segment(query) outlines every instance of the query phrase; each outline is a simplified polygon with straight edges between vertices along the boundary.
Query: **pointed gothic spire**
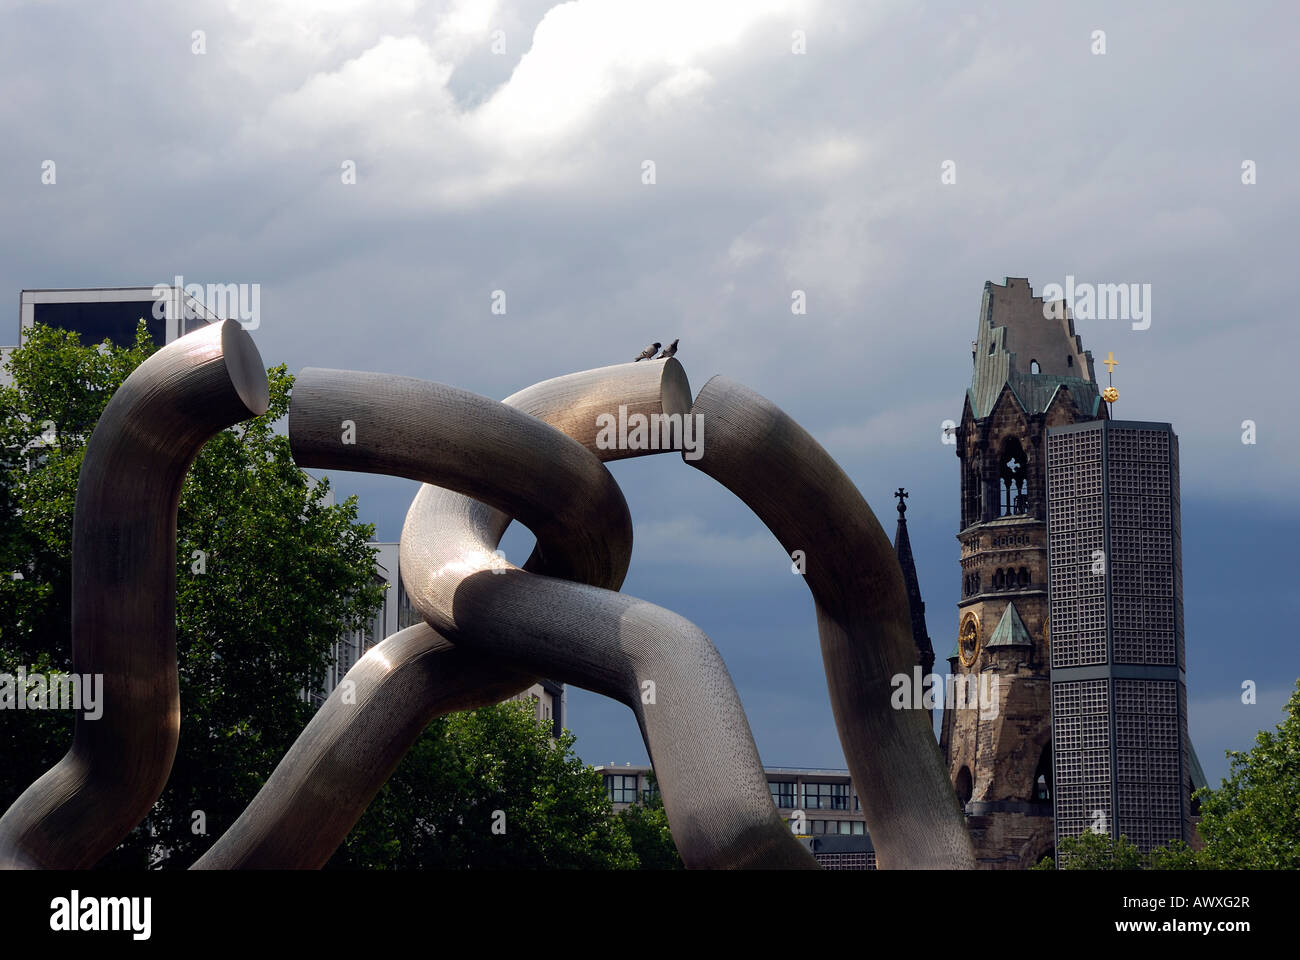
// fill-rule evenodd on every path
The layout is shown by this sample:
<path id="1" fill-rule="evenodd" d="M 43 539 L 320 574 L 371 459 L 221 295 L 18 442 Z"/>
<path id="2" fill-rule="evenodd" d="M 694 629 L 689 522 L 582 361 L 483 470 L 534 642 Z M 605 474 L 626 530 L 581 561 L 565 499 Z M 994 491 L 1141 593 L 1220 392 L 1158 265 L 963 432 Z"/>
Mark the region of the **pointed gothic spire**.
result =
<path id="1" fill-rule="evenodd" d="M 916 646 L 918 661 L 926 675 L 931 671 L 935 658 L 925 619 L 925 605 L 922 600 L 905 519 L 906 505 L 904 501 L 909 495 L 901 486 L 894 495 L 898 500 L 898 522 L 894 545 L 907 590 L 914 642 Z"/>

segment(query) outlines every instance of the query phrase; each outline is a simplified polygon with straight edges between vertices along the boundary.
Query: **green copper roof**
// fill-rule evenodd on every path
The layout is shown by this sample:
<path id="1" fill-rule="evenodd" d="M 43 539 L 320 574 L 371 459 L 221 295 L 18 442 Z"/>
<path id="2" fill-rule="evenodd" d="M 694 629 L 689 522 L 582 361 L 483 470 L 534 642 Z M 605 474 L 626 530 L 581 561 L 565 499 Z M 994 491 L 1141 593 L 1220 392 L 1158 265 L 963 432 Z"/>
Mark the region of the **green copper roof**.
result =
<path id="1" fill-rule="evenodd" d="M 1060 388 L 1066 386 L 1086 417 L 1095 417 L 1101 400 L 1096 384 L 1077 377 L 1069 377 L 1047 374 L 1033 374 L 1005 373 L 1002 380 L 997 380 L 995 376 L 981 377 L 978 366 L 974 381 L 968 392 L 974 418 L 981 419 L 988 416 L 1002 391 L 1003 383 L 1009 385 L 1013 394 L 1024 410 L 1029 414 L 1044 413 L 1050 406 Z"/>
<path id="2" fill-rule="evenodd" d="M 1013 603 L 1009 603 L 997 627 L 985 646 L 989 648 L 1001 646 L 1033 646 L 1032 641 Z"/>
<path id="3" fill-rule="evenodd" d="M 976 342 L 972 343 L 974 367 L 967 396 L 975 419 L 988 417 L 1006 385 L 1028 415 L 1046 412 L 1062 386 L 1066 386 L 1086 417 L 1095 417 L 1101 401 L 1089 351 L 1084 350 L 1068 312 L 1049 319 L 1042 299 L 1034 296 L 1027 279 L 1007 278 L 1005 285 L 985 284 Z M 1038 361 L 1041 373 L 1032 372 L 1033 362 Z"/>

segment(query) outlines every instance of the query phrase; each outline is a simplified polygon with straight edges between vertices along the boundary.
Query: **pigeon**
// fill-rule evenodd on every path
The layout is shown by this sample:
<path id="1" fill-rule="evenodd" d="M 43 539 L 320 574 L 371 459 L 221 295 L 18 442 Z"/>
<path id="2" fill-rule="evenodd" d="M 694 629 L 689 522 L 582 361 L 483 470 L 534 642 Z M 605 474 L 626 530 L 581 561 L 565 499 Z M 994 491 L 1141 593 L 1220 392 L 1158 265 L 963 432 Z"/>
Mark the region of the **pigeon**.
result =
<path id="1" fill-rule="evenodd" d="M 679 339 L 674 339 L 659 355 L 656 359 L 662 359 L 674 357 L 677 351 Z"/>
<path id="2" fill-rule="evenodd" d="M 634 362 L 647 359 L 651 359 L 655 357 L 655 353 L 660 349 L 661 345 L 659 342 L 654 342 L 646 348 L 636 357 Z"/>

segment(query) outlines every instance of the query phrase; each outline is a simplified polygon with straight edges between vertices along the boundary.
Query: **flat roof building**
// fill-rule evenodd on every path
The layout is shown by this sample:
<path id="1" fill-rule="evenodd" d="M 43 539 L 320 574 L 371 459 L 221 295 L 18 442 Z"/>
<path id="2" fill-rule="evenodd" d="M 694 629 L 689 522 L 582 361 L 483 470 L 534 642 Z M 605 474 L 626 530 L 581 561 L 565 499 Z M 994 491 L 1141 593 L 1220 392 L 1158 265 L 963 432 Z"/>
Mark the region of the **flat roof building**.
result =
<path id="1" fill-rule="evenodd" d="M 778 811 L 823 867 L 829 869 L 876 869 L 876 855 L 865 827 L 865 819 L 848 769 L 764 767 L 770 792 Z M 652 766 L 609 763 L 593 767 L 602 776 L 616 813 L 634 804 L 647 802 L 657 792 L 652 780 Z"/>
<path id="2" fill-rule="evenodd" d="M 1051 428 L 1047 436 L 1053 757 L 1055 765 L 1055 825 L 1057 841 L 1089 831 L 1127 836 L 1143 852 L 1172 840 L 1193 841 L 1192 790 L 1205 784 L 1188 738 L 1177 437 L 1169 423 L 1101 420 Z"/>
<path id="3" fill-rule="evenodd" d="M 155 343 L 162 346 L 207 324 L 223 318 L 177 287 L 158 285 L 141 287 L 33 289 L 20 291 L 18 345 L 24 343 L 28 332 L 38 324 L 76 332 L 84 346 L 97 344 L 107 340 L 122 348 L 133 343 L 137 324 L 142 319 Z M 16 346 L 0 346 L 0 385 L 13 385 L 5 362 Z"/>

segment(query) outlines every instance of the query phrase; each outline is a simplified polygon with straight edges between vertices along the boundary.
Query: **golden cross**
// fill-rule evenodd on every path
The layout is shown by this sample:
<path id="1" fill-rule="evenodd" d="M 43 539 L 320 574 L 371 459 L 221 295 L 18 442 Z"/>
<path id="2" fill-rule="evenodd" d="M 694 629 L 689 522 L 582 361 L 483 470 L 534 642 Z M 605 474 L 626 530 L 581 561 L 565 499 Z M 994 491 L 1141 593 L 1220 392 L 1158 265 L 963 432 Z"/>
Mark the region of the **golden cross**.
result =
<path id="1" fill-rule="evenodd" d="M 1108 369 L 1108 373 L 1113 374 L 1113 368 L 1119 364 L 1114 360 L 1113 351 L 1108 351 L 1107 359 L 1104 362 Z"/>

